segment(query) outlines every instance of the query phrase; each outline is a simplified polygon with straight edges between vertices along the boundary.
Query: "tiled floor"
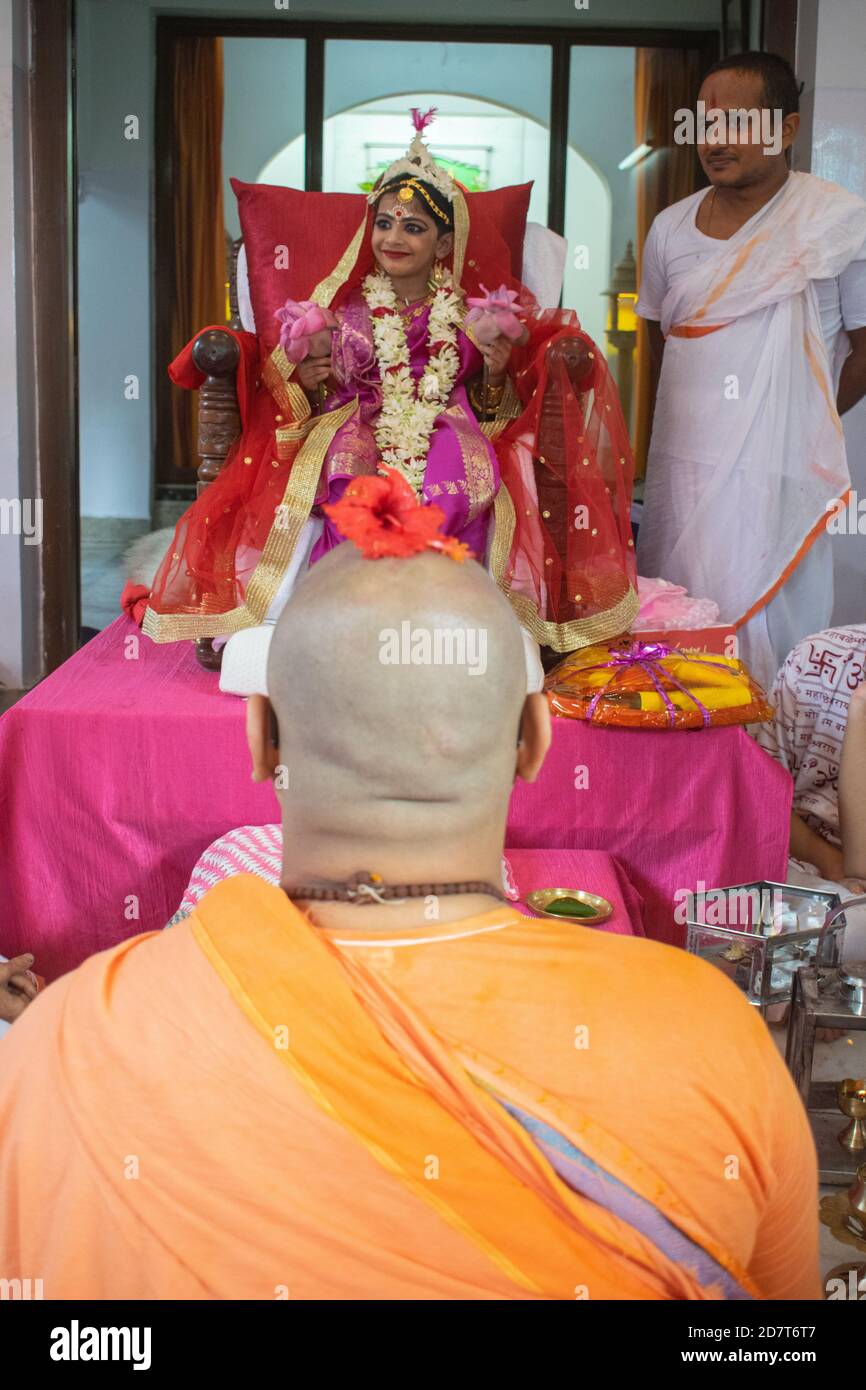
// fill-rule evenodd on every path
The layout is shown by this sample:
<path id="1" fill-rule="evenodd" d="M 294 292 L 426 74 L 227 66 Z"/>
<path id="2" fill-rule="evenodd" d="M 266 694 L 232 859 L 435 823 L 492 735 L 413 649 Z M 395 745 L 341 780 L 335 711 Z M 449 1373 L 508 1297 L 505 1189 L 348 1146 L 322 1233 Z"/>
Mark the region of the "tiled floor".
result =
<path id="1" fill-rule="evenodd" d="M 155 512 L 153 520 L 104 517 L 100 518 L 82 518 L 81 565 L 81 623 L 84 628 L 102 630 L 118 617 L 120 612 L 120 598 L 127 576 L 124 556 L 132 541 L 150 532 L 175 525 L 189 503 L 184 499 L 162 499 L 155 502 Z"/>
<path id="2" fill-rule="evenodd" d="M 123 557 L 128 542 L 116 543 L 104 544 L 86 543 L 82 546 L 81 565 L 81 622 L 83 627 L 102 630 L 120 615 L 120 597 L 125 581 Z"/>

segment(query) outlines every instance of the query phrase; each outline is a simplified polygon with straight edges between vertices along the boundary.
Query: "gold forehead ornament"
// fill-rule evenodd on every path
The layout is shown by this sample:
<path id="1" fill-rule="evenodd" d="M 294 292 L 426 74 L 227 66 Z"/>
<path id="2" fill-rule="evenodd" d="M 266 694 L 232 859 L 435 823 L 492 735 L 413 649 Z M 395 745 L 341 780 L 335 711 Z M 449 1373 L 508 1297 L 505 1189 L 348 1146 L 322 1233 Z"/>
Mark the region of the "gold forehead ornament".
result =
<path id="1" fill-rule="evenodd" d="M 407 209 L 400 206 L 400 203 L 406 204 L 411 203 L 414 197 L 414 191 L 411 186 L 405 185 L 398 190 L 397 195 L 398 202 L 390 211 L 390 216 L 396 220 L 400 220 L 407 216 Z"/>

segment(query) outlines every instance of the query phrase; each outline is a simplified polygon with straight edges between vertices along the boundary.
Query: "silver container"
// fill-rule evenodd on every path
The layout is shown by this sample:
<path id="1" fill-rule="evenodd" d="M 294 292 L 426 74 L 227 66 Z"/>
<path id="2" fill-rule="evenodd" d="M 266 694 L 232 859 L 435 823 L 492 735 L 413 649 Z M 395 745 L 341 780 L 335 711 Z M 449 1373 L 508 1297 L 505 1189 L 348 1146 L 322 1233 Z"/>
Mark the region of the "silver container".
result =
<path id="1" fill-rule="evenodd" d="M 687 921 L 687 950 L 723 970 L 765 1016 L 769 1006 L 791 1001 L 794 978 L 799 970 L 814 959 L 821 931 L 827 918 L 841 906 L 840 894 L 798 887 L 772 881 L 761 881 L 689 894 L 686 901 Z M 835 919 L 834 931 L 827 934 L 823 953 L 824 963 L 835 966 L 840 954 L 839 938 L 844 926 L 844 915 Z"/>

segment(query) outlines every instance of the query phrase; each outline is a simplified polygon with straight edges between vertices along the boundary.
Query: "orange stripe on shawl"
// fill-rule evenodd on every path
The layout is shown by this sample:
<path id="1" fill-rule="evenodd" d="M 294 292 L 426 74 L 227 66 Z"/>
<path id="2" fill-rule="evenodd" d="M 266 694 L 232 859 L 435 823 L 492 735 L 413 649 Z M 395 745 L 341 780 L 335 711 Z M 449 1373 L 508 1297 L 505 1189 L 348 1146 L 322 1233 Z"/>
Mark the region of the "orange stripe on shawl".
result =
<path id="1" fill-rule="evenodd" d="M 843 429 L 836 405 L 828 390 L 826 374 L 822 369 L 822 365 L 813 343 L 812 335 L 807 331 L 804 335 L 804 346 L 807 360 L 824 399 L 832 422 L 835 429 L 840 436 L 844 437 Z"/>
<path id="2" fill-rule="evenodd" d="M 745 615 L 734 623 L 735 630 L 744 625 L 774 597 L 803 559 L 826 526 L 830 513 L 825 513 L 817 520 L 791 560 L 785 567 L 780 576 L 761 598 L 748 609 Z M 849 487 L 837 501 L 838 508 L 842 509 L 847 503 L 853 490 Z"/>
<path id="3" fill-rule="evenodd" d="M 731 269 L 710 294 L 705 304 L 696 311 L 690 324 L 672 326 L 669 330 L 669 334 L 674 336 L 689 337 L 701 336 L 700 331 L 688 331 L 694 329 L 696 321 L 704 317 L 710 308 L 714 305 L 744 268 L 757 244 L 766 238 L 766 233 L 758 233 L 747 241 L 738 254 Z M 703 330 L 710 333 L 726 325 L 714 325 Z"/>
<path id="4" fill-rule="evenodd" d="M 829 515 L 826 511 L 814 524 L 794 555 L 775 582 L 749 609 L 734 625 L 737 630 L 746 623 L 775 596 L 801 562 L 826 526 Z M 809 365 L 825 401 L 829 415 L 836 431 L 843 436 L 844 432 L 836 405 L 828 390 L 826 376 L 822 368 L 819 356 L 812 343 L 810 334 L 806 332 L 804 336 L 804 349 Z M 846 505 L 853 490 L 849 487 L 836 501 L 840 510 Z M 821 476 L 832 482 L 832 476 L 826 474 L 817 463 L 813 463 L 813 469 Z"/>
<path id="5" fill-rule="evenodd" d="M 729 325 L 725 324 L 702 325 L 686 325 L 673 326 L 669 329 L 668 336 L 689 339 L 699 338 L 718 331 Z"/>

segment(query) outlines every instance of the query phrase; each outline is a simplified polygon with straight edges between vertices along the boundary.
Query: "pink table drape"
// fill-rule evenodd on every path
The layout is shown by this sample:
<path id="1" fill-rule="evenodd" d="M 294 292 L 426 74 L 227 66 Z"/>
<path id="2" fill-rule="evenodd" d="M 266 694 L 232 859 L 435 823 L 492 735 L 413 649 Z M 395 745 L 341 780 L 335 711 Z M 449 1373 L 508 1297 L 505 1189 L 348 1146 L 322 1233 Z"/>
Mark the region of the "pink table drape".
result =
<path id="1" fill-rule="evenodd" d="M 603 849 L 614 854 L 643 900 L 643 919 L 648 937 L 678 945 L 685 945 L 684 915 L 678 909 L 687 891 L 695 891 L 701 881 L 709 889 L 765 878 L 785 882 L 793 782 L 741 727 L 674 732 L 605 728 L 557 718 L 553 745 L 535 785 L 517 784 L 511 799 L 507 848 L 537 846 Z"/>
<path id="2" fill-rule="evenodd" d="M 50 980 L 118 940 L 165 925 L 177 907 L 197 858 L 213 840 L 235 826 L 276 821 L 277 803 L 271 787 L 252 784 L 245 743 L 243 702 L 219 692 L 216 676 L 197 667 L 190 643 L 155 646 L 124 616 L 95 638 L 0 718 L 0 953 L 7 955 L 33 951 L 38 971 Z M 596 849 L 613 855 L 642 901 L 646 934 L 664 940 L 683 940 L 673 917 L 675 891 L 746 881 L 756 877 L 785 878 L 791 793 L 790 779 L 740 728 L 680 733 L 601 729 L 558 718 L 549 759 L 535 785 L 518 784 L 513 796 L 507 838 L 508 849 Z"/>

